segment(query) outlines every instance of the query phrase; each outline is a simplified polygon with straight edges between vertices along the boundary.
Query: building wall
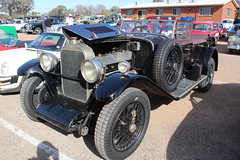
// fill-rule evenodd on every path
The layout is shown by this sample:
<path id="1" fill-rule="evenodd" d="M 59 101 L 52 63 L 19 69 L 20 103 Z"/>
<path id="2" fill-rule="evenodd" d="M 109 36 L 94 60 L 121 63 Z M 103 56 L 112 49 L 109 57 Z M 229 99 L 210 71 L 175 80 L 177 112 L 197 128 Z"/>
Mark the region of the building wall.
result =
<path id="1" fill-rule="evenodd" d="M 180 17 L 195 17 L 196 21 L 209 21 L 220 22 L 224 19 L 234 19 L 235 17 L 235 12 L 236 8 L 232 1 L 223 6 L 213 6 L 195 7 L 178 7 L 160 8 L 149 8 L 131 9 L 134 11 L 134 15 L 132 16 L 125 16 L 128 18 L 134 19 L 138 19 L 141 17 L 138 17 L 138 10 L 146 10 L 147 15 L 146 16 L 146 17 L 151 16 L 156 16 L 155 13 L 156 13 L 156 9 L 163 9 L 163 16 L 174 16 L 180 19 Z M 213 8 L 213 15 L 199 15 L 199 12 L 200 8 Z M 173 8 L 181 8 L 181 15 L 174 15 L 172 14 L 173 10 Z M 226 9 L 229 8 L 231 9 L 231 16 L 229 17 L 226 16 Z M 132 10 L 130 9 L 122 9 L 121 12 L 122 16 L 125 15 L 126 15 L 126 10 Z M 143 16 L 142 18 L 144 18 Z"/>
<path id="2" fill-rule="evenodd" d="M 237 10 L 237 9 L 233 3 L 234 2 L 230 2 L 228 3 L 222 7 L 223 12 L 222 17 L 222 19 L 234 19 L 235 18 L 235 14 Z M 231 8 L 232 9 L 231 12 L 231 16 L 230 17 L 226 16 L 226 10 L 227 8 Z"/>

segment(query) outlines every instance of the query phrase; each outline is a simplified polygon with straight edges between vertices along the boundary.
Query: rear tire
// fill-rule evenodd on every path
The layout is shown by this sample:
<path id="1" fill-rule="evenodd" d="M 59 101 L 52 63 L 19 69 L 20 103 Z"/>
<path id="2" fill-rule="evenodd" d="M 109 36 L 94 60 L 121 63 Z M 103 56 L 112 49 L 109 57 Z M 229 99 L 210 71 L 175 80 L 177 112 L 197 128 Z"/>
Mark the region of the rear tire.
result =
<path id="1" fill-rule="evenodd" d="M 41 34 L 42 33 L 42 29 L 39 27 L 38 27 L 33 31 L 37 34 Z"/>
<path id="2" fill-rule="evenodd" d="M 156 51 L 154 56 L 153 67 L 153 78 L 156 83 L 162 88 L 167 91 L 170 92 L 174 91 L 177 87 L 181 78 L 183 70 L 183 53 L 182 48 L 180 44 L 177 40 L 173 39 L 167 39 L 163 41 L 162 41 L 160 45 L 158 47 Z"/>
<path id="3" fill-rule="evenodd" d="M 124 159 L 131 155 L 137 148 L 141 142 L 146 132 L 148 126 L 150 115 L 150 103 L 148 98 L 146 94 L 142 91 L 138 89 L 134 88 L 128 88 L 118 97 L 110 103 L 105 105 L 102 109 L 97 121 L 95 129 L 94 139 L 96 148 L 101 155 L 105 159 L 112 159 L 116 160 L 120 159 Z"/>
<path id="4" fill-rule="evenodd" d="M 21 33 L 25 33 L 26 31 L 25 27 L 21 27 L 20 30 Z"/>
<path id="5" fill-rule="evenodd" d="M 212 85 L 213 80 L 214 76 L 215 68 L 215 62 L 213 58 L 211 58 L 208 64 L 207 79 L 202 82 L 198 85 L 198 90 L 204 92 L 205 92 L 209 91 Z"/>

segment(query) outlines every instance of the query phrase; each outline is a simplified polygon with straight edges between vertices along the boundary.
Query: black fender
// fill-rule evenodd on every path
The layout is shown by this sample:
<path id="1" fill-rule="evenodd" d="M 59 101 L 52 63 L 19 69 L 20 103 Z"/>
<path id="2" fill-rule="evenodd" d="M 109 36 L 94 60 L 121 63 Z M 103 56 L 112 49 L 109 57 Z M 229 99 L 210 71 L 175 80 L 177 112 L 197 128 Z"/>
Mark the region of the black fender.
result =
<path id="1" fill-rule="evenodd" d="M 40 65 L 39 58 L 35 58 L 37 59 L 33 59 L 25 63 L 21 66 L 18 68 L 17 73 L 20 76 L 26 76 L 26 78 L 28 78 L 34 75 L 37 75 L 42 77 L 46 82 L 45 84 L 47 85 L 49 89 L 52 94 L 52 95 L 57 93 L 57 91 L 55 85 L 51 85 L 57 80 L 51 79 L 50 80 L 48 75 L 47 77 L 45 73 L 41 68 Z"/>
<path id="2" fill-rule="evenodd" d="M 21 66 L 18 69 L 17 73 L 19 76 L 30 75 L 28 74 L 33 74 L 37 73 L 41 75 L 43 74 L 41 69 L 40 66 L 39 58 L 37 58 L 35 59 L 29 60 L 29 61 L 25 63 Z"/>
<path id="3" fill-rule="evenodd" d="M 208 64 L 211 58 L 213 58 L 215 62 L 215 71 L 219 70 L 218 69 L 218 52 L 216 48 L 212 47 L 213 48 L 209 47 L 208 48 L 206 47 L 203 51 L 202 58 L 202 62 L 203 66 L 202 70 L 202 74 L 207 74 L 208 66 Z"/>
<path id="4" fill-rule="evenodd" d="M 132 74 L 124 75 L 121 73 L 114 73 L 107 77 L 104 81 L 105 82 L 101 84 L 96 88 L 95 92 L 95 96 L 96 100 L 109 103 L 110 102 L 119 96 L 123 91 L 129 87 L 134 87 L 140 89 L 144 91 L 146 90 L 150 92 L 151 93 L 160 95 L 166 97 L 173 98 L 169 93 L 158 86 L 157 84 L 147 77 L 142 75 L 138 75 Z"/>

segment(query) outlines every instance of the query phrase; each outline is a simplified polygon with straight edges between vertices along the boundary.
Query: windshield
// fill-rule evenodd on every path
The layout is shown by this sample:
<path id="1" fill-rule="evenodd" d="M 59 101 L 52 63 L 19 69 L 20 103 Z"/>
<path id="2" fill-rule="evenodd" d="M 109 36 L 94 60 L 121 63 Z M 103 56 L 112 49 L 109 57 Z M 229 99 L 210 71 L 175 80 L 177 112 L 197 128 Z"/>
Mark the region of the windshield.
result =
<path id="1" fill-rule="evenodd" d="M 233 23 L 233 20 L 223 20 L 222 23 Z"/>
<path id="2" fill-rule="evenodd" d="M 170 38 L 173 38 L 174 29 L 175 23 L 175 21 L 171 20 L 156 20 L 150 19 L 152 20 L 125 20 L 123 21 L 121 26 L 120 29 L 125 32 L 130 33 L 151 33 L 160 34 L 166 36 Z"/>
<path id="3" fill-rule="evenodd" d="M 17 38 L 16 37 L 15 39 L 13 34 L 0 34 L 0 44 L 6 47 L 13 46 L 15 46 L 17 42 Z"/>
<path id="4" fill-rule="evenodd" d="M 210 26 L 203 24 L 193 24 L 193 30 L 205 31 L 209 31 L 210 27 Z"/>
<path id="5" fill-rule="evenodd" d="M 44 33 L 42 34 L 29 45 L 29 48 L 44 49 L 44 50 L 53 51 L 60 51 L 60 50 L 62 47 L 65 40 L 65 38 L 62 34 L 50 33 Z"/>

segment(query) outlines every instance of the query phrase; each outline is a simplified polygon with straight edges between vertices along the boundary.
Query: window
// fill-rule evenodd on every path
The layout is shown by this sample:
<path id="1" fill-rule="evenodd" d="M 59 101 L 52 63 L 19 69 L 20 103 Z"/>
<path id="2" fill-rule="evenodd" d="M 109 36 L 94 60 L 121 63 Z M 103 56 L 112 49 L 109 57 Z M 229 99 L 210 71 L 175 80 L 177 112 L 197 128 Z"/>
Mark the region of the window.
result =
<path id="1" fill-rule="evenodd" d="M 200 8 L 199 14 L 202 15 L 213 15 L 213 8 Z"/>
<path id="2" fill-rule="evenodd" d="M 156 9 L 156 15 L 163 15 L 163 9 Z"/>
<path id="3" fill-rule="evenodd" d="M 231 16 L 231 10 L 232 9 L 228 8 L 226 10 L 226 16 L 229 17 Z"/>
<path id="4" fill-rule="evenodd" d="M 138 16 L 146 16 L 146 10 L 139 10 L 138 12 Z"/>
<path id="5" fill-rule="evenodd" d="M 233 20 L 223 20 L 222 23 L 233 23 Z"/>
<path id="6" fill-rule="evenodd" d="M 126 15 L 134 15 L 134 14 L 133 10 L 126 10 Z"/>
<path id="7" fill-rule="evenodd" d="M 174 8 L 173 11 L 173 15 L 181 15 L 181 8 Z"/>
<path id="8" fill-rule="evenodd" d="M 138 18 L 141 18 L 139 19 L 144 18 L 145 18 L 147 14 L 146 11 L 147 10 L 138 10 Z"/>

